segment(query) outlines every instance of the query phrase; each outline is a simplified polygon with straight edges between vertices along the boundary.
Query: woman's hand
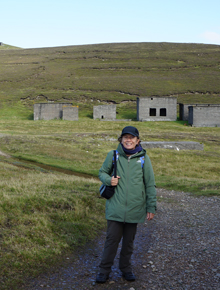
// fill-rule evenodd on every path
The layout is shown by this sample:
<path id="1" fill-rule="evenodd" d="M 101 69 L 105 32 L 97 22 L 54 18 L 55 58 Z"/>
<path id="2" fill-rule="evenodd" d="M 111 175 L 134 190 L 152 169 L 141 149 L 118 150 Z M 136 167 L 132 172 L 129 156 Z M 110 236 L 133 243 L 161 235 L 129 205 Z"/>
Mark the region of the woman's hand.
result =
<path id="1" fill-rule="evenodd" d="M 149 220 L 149 221 L 153 219 L 155 214 L 148 212 L 147 213 L 147 220 Z"/>
<path id="2" fill-rule="evenodd" d="M 117 176 L 115 179 L 114 176 L 112 176 L 111 181 L 111 186 L 117 186 L 118 182 L 118 180 L 120 177 L 121 176 Z"/>

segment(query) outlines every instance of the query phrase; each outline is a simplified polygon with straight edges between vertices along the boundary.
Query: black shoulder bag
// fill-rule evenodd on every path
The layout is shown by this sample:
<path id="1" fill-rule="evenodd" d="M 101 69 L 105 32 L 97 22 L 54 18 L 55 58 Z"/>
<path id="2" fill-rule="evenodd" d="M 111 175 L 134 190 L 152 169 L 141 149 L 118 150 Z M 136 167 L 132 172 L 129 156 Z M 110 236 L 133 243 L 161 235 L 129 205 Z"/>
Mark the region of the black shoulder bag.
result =
<path id="1" fill-rule="evenodd" d="M 99 190 L 100 192 L 101 197 L 108 199 L 110 198 L 114 195 L 115 191 L 115 186 L 107 186 L 103 184 L 102 184 Z M 116 154 L 116 150 L 114 150 L 113 165 L 113 170 L 115 179 L 117 176 L 117 169 Z"/>

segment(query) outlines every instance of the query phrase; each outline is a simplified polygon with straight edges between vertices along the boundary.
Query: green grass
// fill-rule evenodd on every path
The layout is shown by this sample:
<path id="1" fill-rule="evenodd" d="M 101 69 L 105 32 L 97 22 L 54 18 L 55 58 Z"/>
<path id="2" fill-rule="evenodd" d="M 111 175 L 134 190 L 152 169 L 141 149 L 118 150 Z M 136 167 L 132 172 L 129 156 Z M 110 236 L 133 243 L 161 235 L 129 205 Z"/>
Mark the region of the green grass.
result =
<path id="1" fill-rule="evenodd" d="M 98 171 L 108 151 L 115 148 L 118 143 L 117 139 L 120 133 L 122 128 L 128 124 L 127 122 L 104 122 L 87 118 L 80 118 L 78 122 L 73 122 L 58 120 L 50 121 L 4 120 L 0 121 L 0 132 L 6 135 L 1 138 L 1 150 L 14 157 L 25 160 L 29 160 L 77 172 L 85 173 L 94 176 L 98 176 Z M 178 151 L 162 149 L 149 149 L 148 153 L 151 159 L 155 173 L 158 186 L 191 192 L 200 195 L 219 195 L 219 181 L 220 165 L 218 161 L 220 156 L 220 128 L 198 128 L 187 126 L 182 121 L 172 122 L 138 122 L 132 121 L 128 123 L 135 126 L 139 129 L 142 141 L 196 141 L 204 144 L 204 151 L 198 151 L 182 150 Z"/>
<path id="2" fill-rule="evenodd" d="M 105 223 L 104 216 L 104 200 L 99 199 L 97 191 L 98 182 L 92 179 L 88 180 L 81 178 L 61 174 L 51 173 L 43 173 L 15 167 L 14 166 L 0 161 L 0 171 L 1 175 L 0 188 L 0 227 L 1 241 L 0 245 L 1 251 L 0 267 L 1 271 L 1 275 L 0 279 L 1 289 L 20 289 L 21 285 L 27 277 L 36 275 L 60 261 L 62 255 L 67 255 L 79 245 L 83 244 L 96 236 L 98 231 L 103 228 Z"/>

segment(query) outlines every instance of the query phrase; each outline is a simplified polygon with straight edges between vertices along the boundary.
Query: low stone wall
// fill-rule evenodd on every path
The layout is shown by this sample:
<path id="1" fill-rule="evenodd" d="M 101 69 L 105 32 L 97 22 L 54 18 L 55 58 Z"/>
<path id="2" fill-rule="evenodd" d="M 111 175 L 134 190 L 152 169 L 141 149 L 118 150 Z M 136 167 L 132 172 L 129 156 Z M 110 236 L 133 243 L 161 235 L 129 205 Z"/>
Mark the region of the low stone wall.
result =
<path id="1" fill-rule="evenodd" d="M 204 150 L 204 145 L 198 142 L 178 142 L 172 141 L 174 142 L 168 142 L 157 141 L 153 142 L 141 142 L 142 147 L 145 148 L 156 148 L 169 149 L 178 150 L 176 151 L 183 150 Z"/>

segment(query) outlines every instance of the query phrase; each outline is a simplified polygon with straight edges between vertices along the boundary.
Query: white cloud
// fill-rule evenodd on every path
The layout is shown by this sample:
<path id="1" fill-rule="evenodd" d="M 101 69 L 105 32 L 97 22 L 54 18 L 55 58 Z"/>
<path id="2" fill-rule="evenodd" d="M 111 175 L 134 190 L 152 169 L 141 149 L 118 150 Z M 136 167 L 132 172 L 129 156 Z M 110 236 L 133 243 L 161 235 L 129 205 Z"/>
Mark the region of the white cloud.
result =
<path id="1" fill-rule="evenodd" d="M 206 31 L 202 34 L 201 35 L 205 40 L 215 44 L 220 44 L 220 33 L 218 33 L 211 31 Z"/>

